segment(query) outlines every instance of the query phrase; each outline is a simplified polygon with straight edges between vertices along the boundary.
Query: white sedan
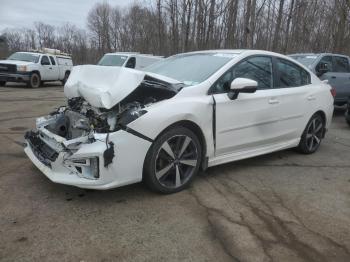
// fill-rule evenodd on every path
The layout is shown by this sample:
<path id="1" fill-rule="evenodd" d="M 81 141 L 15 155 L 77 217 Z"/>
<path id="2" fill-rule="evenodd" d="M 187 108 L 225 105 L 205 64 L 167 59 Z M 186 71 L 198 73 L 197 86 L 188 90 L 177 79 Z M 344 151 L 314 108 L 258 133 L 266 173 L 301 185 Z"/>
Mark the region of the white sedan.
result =
<path id="1" fill-rule="evenodd" d="M 27 132 L 25 136 L 27 144 L 25 152 L 34 164 L 50 179 L 54 182 L 92 189 L 108 189 L 143 181 L 152 189 L 164 193 L 178 192 L 188 186 L 200 169 L 289 148 L 296 148 L 307 155 L 317 150 L 330 124 L 333 111 L 333 91 L 327 83 L 321 81 L 303 65 L 283 55 L 266 51 L 246 50 L 212 50 L 179 54 L 152 65 L 144 72 L 131 69 L 86 65 L 74 67 L 64 91 L 69 102 L 47 116 L 38 118 L 36 130 Z"/>

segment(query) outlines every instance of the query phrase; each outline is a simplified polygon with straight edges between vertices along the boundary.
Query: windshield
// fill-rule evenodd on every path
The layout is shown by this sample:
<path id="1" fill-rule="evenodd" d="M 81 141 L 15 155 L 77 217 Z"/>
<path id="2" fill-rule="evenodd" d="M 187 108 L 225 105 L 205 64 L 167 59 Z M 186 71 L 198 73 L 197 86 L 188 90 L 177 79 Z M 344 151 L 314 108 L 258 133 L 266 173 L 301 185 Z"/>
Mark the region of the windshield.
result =
<path id="1" fill-rule="evenodd" d="M 25 53 L 20 53 L 18 52 L 13 54 L 7 59 L 10 60 L 14 60 L 30 62 L 37 63 L 39 60 L 39 55 L 35 54 Z"/>
<path id="2" fill-rule="evenodd" d="M 111 54 L 109 55 L 104 55 L 100 60 L 98 63 L 98 65 L 107 66 L 123 66 L 128 57 L 129 56 L 121 55 L 117 55 Z"/>
<path id="3" fill-rule="evenodd" d="M 238 54 L 226 53 L 196 53 L 194 54 L 186 54 L 176 55 L 163 60 L 151 65 L 143 70 L 145 71 L 162 75 L 179 81 L 183 83 L 188 86 L 198 84 L 202 82 L 208 78 L 220 68 L 228 62 Z"/>
<path id="4" fill-rule="evenodd" d="M 306 66 L 312 65 L 316 60 L 318 56 L 319 55 L 290 55 L 290 57 L 294 59 L 300 63 Z"/>

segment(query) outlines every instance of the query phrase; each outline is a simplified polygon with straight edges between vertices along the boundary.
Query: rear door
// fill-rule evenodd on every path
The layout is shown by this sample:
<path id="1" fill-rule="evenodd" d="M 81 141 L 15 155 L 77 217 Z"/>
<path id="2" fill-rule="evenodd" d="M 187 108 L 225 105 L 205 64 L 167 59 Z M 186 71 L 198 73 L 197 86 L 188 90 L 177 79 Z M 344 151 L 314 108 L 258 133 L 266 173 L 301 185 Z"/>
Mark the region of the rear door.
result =
<path id="1" fill-rule="evenodd" d="M 52 80 L 53 75 L 52 72 L 52 66 L 50 61 L 47 55 L 42 55 L 41 60 L 41 68 L 40 72 L 41 74 L 41 80 Z"/>
<path id="2" fill-rule="evenodd" d="M 325 63 L 328 65 L 329 71 L 318 77 L 322 80 L 327 80 L 330 85 L 336 89 L 336 93 L 335 102 L 341 104 L 346 102 L 347 98 L 350 94 L 350 76 L 349 59 L 344 56 L 327 55 L 327 56 L 322 57 L 316 67 L 316 73 L 321 63 Z"/>
<path id="3" fill-rule="evenodd" d="M 299 138 L 303 129 L 305 128 L 309 115 L 309 111 L 312 111 L 313 105 L 316 102 L 317 96 L 313 94 L 316 92 L 318 87 L 311 84 L 311 77 L 309 73 L 297 64 L 285 59 L 276 57 L 274 60 L 275 77 L 275 89 L 278 94 L 276 94 L 276 98 L 279 102 L 279 121 L 277 127 L 278 132 L 277 136 L 281 138 L 282 140 L 287 141 Z"/>
<path id="4" fill-rule="evenodd" d="M 333 71 L 332 78 L 335 85 L 336 90 L 336 94 L 335 101 L 338 102 L 343 102 L 345 103 L 350 95 L 350 69 L 349 60 L 347 57 L 343 56 L 333 56 Z"/>

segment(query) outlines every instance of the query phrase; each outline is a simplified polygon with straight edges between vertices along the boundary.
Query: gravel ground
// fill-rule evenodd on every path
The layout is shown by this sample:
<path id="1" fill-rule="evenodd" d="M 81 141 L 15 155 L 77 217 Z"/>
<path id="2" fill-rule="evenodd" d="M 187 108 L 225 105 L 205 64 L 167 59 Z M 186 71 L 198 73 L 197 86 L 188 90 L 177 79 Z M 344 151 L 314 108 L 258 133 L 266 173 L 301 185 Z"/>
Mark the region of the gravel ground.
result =
<path id="1" fill-rule="evenodd" d="M 45 114 L 64 102 L 62 87 L 47 84 L 41 89 L 30 89 L 16 85 L 0 87 L 0 261 L 7 261 L 350 261 L 350 128 L 345 123 L 342 111 L 336 112 L 331 128 L 317 153 L 305 156 L 289 150 L 211 168 L 197 178 L 189 189 L 173 195 L 160 195 L 150 192 L 141 183 L 108 191 L 90 191 L 52 183 L 28 160 L 19 144 L 25 131 L 34 127 L 35 117 Z"/>

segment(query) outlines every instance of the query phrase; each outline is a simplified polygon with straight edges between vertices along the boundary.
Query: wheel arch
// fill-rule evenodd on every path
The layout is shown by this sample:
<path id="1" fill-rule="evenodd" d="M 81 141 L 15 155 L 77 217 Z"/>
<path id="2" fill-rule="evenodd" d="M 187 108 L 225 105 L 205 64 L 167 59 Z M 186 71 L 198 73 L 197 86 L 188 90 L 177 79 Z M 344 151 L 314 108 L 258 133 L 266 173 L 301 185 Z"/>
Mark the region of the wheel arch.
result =
<path id="1" fill-rule="evenodd" d="M 32 73 L 30 74 L 37 73 L 41 79 L 41 75 L 39 70 L 34 70 L 30 72 Z"/>
<path id="2" fill-rule="evenodd" d="M 322 119 L 326 125 L 327 119 L 325 112 L 321 110 L 319 110 L 312 115 L 314 115 L 319 114 L 322 118 Z"/>
<path id="3" fill-rule="evenodd" d="M 158 139 L 163 133 L 175 127 L 179 126 L 187 128 L 193 132 L 198 138 L 202 147 L 202 162 L 200 167 L 203 169 L 207 169 L 207 162 L 208 162 L 206 157 L 207 151 L 207 142 L 204 133 L 198 124 L 190 120 L 179 120 L 169 125 L 165 128 L 155 137 L 154 141 Z"/>
<path id="4" fill-rule="evenodd" d="M 314 116 L 316 115 L 320 115 L 320 116 L 322 119 L 324 123 L 324 126 L 326 127 L 327 122 L 327 118 L 326 114 L 323 110 L 319 110 L 317 111 L 313 114 L 311 115 L 309 119 L 310 119 Z M 325 137 L 326 129 L 326 128 L 324 128 L 323 135 L 322 134 L 323 138 Z"/>

